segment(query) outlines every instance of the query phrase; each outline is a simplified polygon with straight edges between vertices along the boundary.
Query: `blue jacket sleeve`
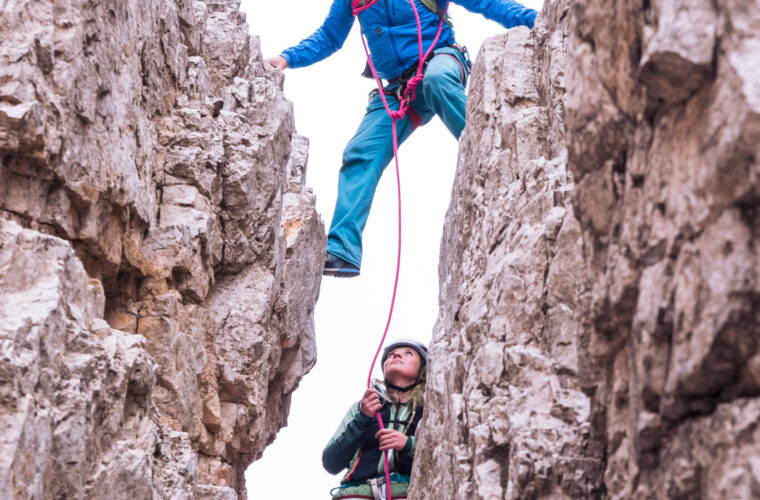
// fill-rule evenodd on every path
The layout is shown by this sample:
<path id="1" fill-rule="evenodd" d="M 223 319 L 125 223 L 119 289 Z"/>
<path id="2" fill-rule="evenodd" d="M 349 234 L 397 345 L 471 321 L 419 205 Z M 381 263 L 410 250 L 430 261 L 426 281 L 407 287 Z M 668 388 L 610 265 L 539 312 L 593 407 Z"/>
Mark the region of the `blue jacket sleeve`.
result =
<path id="1" fill-rule="evenodd" d="M 342 47 L 349 33 L 354 21 L 350 0 L 334 0 L 327 17 L 322 24 L 313 34 L 296 45 L 285 50 L 281 54 L 286 60 L 291 68 L 305 67 L 326 58 Z"/>
<path id="2" fill-rule="evenodd" d="M 513 0 L 451 0 L 455 3 L 460 5 L 469 11 L 480 14 L 489 19 L 497 22 L 507 29 L 518 26 L 527 26 L 532 29 L 538 12 L 525 6 Z"/>
<path id="3" fill-rule="evenodd" d="M 348 467 L 361 444 L 364 433 L 373 421 L 373 418 L 365 415 L 358 409 L 360 405 L 356 404 L 349 411 L 346 415 L 333 436 L 323 451 L 322 460 L 324 468 L 333 475 Z"/>

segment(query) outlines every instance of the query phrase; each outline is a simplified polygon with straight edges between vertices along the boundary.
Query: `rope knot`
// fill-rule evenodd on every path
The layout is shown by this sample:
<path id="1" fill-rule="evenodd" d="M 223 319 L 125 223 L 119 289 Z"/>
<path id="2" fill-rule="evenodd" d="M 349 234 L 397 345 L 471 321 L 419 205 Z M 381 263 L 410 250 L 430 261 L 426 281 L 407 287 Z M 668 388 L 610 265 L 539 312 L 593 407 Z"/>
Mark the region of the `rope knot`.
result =
<path id="1" fill-rule="evenodd" d="M 407 84 L 407 88 L 410 92 L 414 92 L 414 91 L 418 85 L 422 82 L 424 78 L 424 74 L 416 74 L 416 75 L 409 79 L 408 83 Z"/>
<path id="2" fill-rule="evenodd" d="M 394 120 L 400 120 L 404 118 L 406 113 L 406 110 L 402 107 L 401 109 L 397 110 L 393 110 L 389 112 L 389 116 Z"/>

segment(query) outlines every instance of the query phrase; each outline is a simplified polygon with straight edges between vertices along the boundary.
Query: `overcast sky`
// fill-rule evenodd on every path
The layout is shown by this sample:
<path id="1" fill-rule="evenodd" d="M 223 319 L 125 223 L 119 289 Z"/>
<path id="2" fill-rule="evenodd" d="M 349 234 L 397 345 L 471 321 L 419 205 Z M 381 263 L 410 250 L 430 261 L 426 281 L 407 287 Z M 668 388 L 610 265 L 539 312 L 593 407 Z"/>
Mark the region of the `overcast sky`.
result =
<path id="1" fill-rule="evenodd" d="M 391 164 L 380 181 L 364 236 L 364 254 L 360 278 L 347 279 L 324 277 L 315 315 L 318 362 L 293 395 L 288 425 L 279 432 L 276 440 L 246 472 L 248 496 L 251 500 L 329 499 L 329 490 L 338 485 L 342 475 L 329 475 L 321 466 L 321 452 L 349 408 L 364 392 L 368 371 L 384 329 L 393 286 L 397 238 L 395 173 Z M 415 337 L 429 344 L 438 309 L 438 254 L 445 212 L 448 206 L 457 158 L 457 142 L 436 117 L 427 125 L 417 130 L 400 149 L 403 223 L 401 273 L 395 311 L 388 338 Z M 328 228 L 334 206 L 342 151 L 362 118 L 373 82 L 360 76 L 365 58 L 356 23 L 342 50 L 311 67 L 285 71 L 285 95 L 294 103 L 297 131 L 311 140 L 307 184 L 317 195 L 317 209 Z M 285 1 L 242 0 L 242 10 L 246 12 L 251 34 L 259 36 L 264 57 L 274 56 L 312 33 L 321 24 L 333 0 Z M 451 11 L 459 43 L 468 47 L 474 59 L 485 38 L 505 31 L 501 26 L 452 4 Z M 543 0 L 526 0 L 523 4 L 540 10 Z"/>

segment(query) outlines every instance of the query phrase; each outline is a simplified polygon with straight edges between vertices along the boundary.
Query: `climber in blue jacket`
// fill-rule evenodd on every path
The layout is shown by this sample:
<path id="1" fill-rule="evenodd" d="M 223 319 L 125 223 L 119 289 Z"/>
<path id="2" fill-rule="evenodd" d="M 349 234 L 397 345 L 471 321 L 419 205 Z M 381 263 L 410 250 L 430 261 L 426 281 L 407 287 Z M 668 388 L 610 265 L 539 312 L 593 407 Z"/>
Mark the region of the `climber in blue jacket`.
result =
<path id="1" fill-rule="evenodd" d="M 331 276 L 348 277 L 358 276 L 362 257 L 362 235 L 380 176 L 393 157 L 391 119 L 386 112 L 378 92 L 374 92 L 357 131 L 344 150 L 336 204 L 328 236 L 327 253 L 323 274 Z M 458 139 L 465 125 L 466 101 L 465 89 L 471 66 L 465 52 L 456 43 L 453 30 L 448 22 L 443 25 L 440 38 L 426 67 L 422 84 L 418 88 L 406 117 L 397 123 L 399 145 L 419 126 L 428 123 L 436 113 L 452 134 Z M 379 77 L 388 81 L 384 91 L 391 109 L 399 109 L 399 100 L 395 95 L 407 75 L 416 68 L 419 61 L 417 23 L 409 0 L 378 0 L 375 4 L 359 13 L 358 18 L 368 42 L 370 53 Z M 354 22 L 351 0 L 333 0 L 329 13 L 323 24 L 310 37 L 266 61 L 279 69 L 305 67 L 326 58 L 342 47 Z M 532 29 L 537 12 L 512 0 L 453 0 L 470 11 L 481 14 L 507 28 L 526 25 Z M 424 49 L 429 48 L 438 30 L 444 0 L 438 0 L 438 7 L 435 11 L 430 8 L 436 0 L 414 0 L 419 15 Z"/>

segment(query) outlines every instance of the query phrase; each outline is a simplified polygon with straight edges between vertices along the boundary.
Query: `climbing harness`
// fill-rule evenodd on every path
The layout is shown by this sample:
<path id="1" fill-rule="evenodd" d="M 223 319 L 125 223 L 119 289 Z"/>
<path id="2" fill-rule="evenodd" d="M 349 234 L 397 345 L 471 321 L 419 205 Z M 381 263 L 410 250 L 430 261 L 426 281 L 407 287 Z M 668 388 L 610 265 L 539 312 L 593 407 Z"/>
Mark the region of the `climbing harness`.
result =
<path id="1" fill-rule="evenodd" d="M 409 81 L 416 73 L 418 65 L 415 64 L 402 72 L 398 77 L 388 80 L 389 85 L 383 88 L 385 95 L 397 97 L 399 100 L 403 99 L 404 94 L 408 85 Z M 466 79 L 466 74 L 465 65 L 468 72 L 472 66 L 468 50 L 465 46 L 460 46 L 454 43 L 449 46 L 462 53 L 465 63 L 463 66 L 458 57 L 450 53 L 442 53 L 453 58 L 460 68 L 461 72 L 461 80 L 464 86 Z M 369 103 L 371 103 L 380 91 L 376 88 L 370 91 L 369 96 Z M 428 64 L 436 54 L 433 53 L 428 56 L 423 65 L 423 73 L 425 73 Z M 367 71 L 370 78 L 374 78 L 367 64 Z M 411 107 L 408 112 L 414 109 Z"/>
<path id="2" fill-rule="evenodd" d="M 386 500 L 385 492 L 382 487 L 386 482 L 385 476 L 381 476 L 376 478 L 360 481 L 348 482 L 341 485 L 330 490 L 330 496 L 341 495 L 346 495 L 336 497 L 341 500 L 360 499 L 371 499 Z M 394 472 L 389 475 L 391 484 L 409 484 L 410 480 L 410 476 Z M 407 498 L 405 493 L 399 497 L 393 497 L 396 500 Z"/>
<path id="3" fill-rule="evenodd" d="M 415 73 L 408 81 L 399 102 L 399 110 L 390 110 L 382 83 L 378 76 L 371 58 L 363 30 L 361 30 L 361 37 L 367 58 L 367 62 L 378 87 L 378 91 L 386 111 L 392 120 L 392 131 L 394 156 L 397 184 L 398 212 L 398 244 L 396 268 L 393 291 L 389 312 L 383 335 L 372 362 L 367 381 L 367 388 L 371 387 L 372 372 L 386 338 L 392 317 L 398 286 L 401 255 L 401 201 L 400 172 L 398 158 L 398 146 L 397 121 L 403 119 L 410 108 L 411 102 L 416 98 L 416 89 L 423 79 L 425 62 L 432 53 L 440 37 L 448 8 L 448 0 L 441 9 L 435 1 L 437 9 L 433 11 L 441 10 L 439 25 L 435 38 L 426 52 L 423 50 L 422 31 L 420 16 L 413 0 L 409 0 L 415 16 L 418 32 L 419 62 Z M 379 0 L 352 0 L 352 10 L 355 17 L 361 12 L 375 4 Z M 388 458 L 389 454 L 387 449 L 384 454 L 385 483 L 387 487 L 387 500 L 392 500 L 390 475 Z M 379 411 L 375 414 L 381 429 L 385 428 Z M 422 1 L 427 7 L 429 2 Z"/>

